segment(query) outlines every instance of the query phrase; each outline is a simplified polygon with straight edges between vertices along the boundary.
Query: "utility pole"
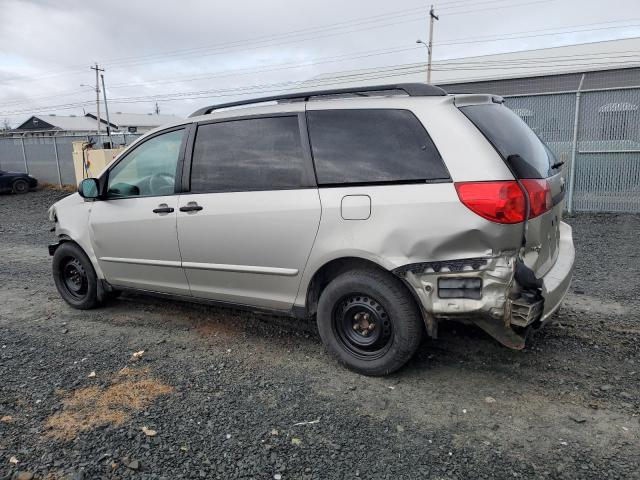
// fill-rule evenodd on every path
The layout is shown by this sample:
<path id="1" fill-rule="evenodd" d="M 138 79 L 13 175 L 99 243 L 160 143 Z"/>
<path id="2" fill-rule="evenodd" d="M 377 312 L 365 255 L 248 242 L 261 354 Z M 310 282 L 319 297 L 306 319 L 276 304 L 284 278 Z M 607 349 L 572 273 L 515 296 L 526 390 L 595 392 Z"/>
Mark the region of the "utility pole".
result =
<path id="1" fill-rule="evenodd" d="M 429 30 L 428 51 L 427 77 L 427 83 L 431 85 L 432 56 L 432 46 L 433 36 L 434 20 L 439 20 L 439 17 L 435 14 L 433 5 L 431 5 L 429 13 L 430 21 Z"/>
<path id="2" fill-rule="evenodd" d="M 96 95 L 97 117 L 97 131 L 98 137 L 100 134 L 101 121 L 100 114 L 100 95 L 99 76 L 100 72 L 104 72 L 104 69 L 99 69 L 98 63 L 97 63 L 90 69 L 95 70 L 95 87 Z"/>
<path id="3" fill-rule="evenodd" d="M 104 80 L 104 76 L 102 73 L 100 76 L 101 78 L 102 88 L 105 107 L 106 118 L 107 124 L 107 133 L 109 141 L 110 147 L 110 148 L 114 148 L 111 136 L 111 126 L 110 121 L 107 101 L 106 90 Z"/>

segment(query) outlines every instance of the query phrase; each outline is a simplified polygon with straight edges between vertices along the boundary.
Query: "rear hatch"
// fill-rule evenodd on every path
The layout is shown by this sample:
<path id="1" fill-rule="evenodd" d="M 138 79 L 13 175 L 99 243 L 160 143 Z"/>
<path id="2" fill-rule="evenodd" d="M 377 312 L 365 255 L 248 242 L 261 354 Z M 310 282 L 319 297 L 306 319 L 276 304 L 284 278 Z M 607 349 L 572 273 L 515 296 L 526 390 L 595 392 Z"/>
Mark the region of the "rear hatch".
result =
<path id="1" fill-rule="evenodd" d="M 559 243 L 559 224 L 562 218 L 565 183 L 562 173 L 562 163 L 557 161 L 552 152 L 526 123 L 494 97 L 494 102 L 475 104 L 459 107 L 468 119 L 479 129 L 500 155 L 522 187 L 528 191 L 528 212 L 524 231 L 525 263 L 539 279 L 550 270 L 557 258 Z"/>

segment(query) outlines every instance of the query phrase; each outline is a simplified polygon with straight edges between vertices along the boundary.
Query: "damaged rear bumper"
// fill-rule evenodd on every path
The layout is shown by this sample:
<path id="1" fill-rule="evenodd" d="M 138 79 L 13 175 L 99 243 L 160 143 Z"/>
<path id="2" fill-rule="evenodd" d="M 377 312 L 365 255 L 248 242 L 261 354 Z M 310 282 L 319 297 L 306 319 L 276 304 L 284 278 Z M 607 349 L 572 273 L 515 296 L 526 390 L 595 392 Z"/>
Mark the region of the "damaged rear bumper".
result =
<path id="1" fill-rule="evenodd" d="M 575 257 L 571 227 L 561 222 L 558 257 L 554 265 L 540 280 L 521 262 L 517 251 L 506 251 L 497 256 L 411 264 L 395 269 L 394 273 L 404 280 L 414 292 L 420 304 L 428 334 L 433 337 L 437 337 L 437 321 L 450 319 L 470 321 L 480 327 L 505 346 L 516 349 L 524 348 L 525 340 L 522 330 L 534 324 L 538 325 L 547 320 L 559 307 L 570 285 Z"/>
<path id="2" fill-rule="evenodd" d="M 572 235 L 572 230 L 570 226 L 564 222 L 560 222 L 559 229 L 560 229 L 559 250 L 558 256 L 556 262 L 549 272 L 542 279 L 543 285 L 542 290 L 542 294 L 544 298 L 544 308 L 542 316 L 540 320 L 544 323 L 559 308 L 570 286 L 573 274 L 575 258 L 575 250 Z"/>

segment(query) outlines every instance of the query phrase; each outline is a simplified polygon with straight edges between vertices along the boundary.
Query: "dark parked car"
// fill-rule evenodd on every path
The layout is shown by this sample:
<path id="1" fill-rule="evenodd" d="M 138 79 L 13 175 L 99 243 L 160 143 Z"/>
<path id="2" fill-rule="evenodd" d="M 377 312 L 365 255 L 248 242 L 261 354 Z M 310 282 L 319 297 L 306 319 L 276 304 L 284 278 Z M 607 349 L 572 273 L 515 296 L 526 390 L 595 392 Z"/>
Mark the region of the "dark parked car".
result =
<path id="1" fill-rule="evenodd" d="M 12 172 L 8 172 L 0 170 L 0 192 L 10 191 L 19 194 L 26 193 L 31 189 L 36 187 L 38 183 L 36 179 L 25 173 Z"/>

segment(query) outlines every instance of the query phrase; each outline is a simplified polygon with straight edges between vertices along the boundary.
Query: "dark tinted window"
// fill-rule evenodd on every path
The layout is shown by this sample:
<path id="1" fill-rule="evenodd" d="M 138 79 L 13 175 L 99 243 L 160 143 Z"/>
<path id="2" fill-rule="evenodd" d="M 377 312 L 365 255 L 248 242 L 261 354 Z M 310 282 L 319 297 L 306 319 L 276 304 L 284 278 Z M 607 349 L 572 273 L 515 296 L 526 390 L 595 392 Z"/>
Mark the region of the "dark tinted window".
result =
<path id="1" fill-rule="evenodd" d="M 412 113 L 406 110 L 368 109 L 366 110 L 329 110 L 308 112 L 309 132 L 318 181 L 319 184 L 367 183 L 407 181 L 423 181 L 449 178 L 448 172 L 435 146 L 422 125 Z"/>
<path id="2" fill-rule="evenodd" d="M 191 192 L 216 192 L 287 189 L 307 187 L 313 184 L 311 169 L 305 160 L 301 142 L 298 120 L 295 116 L 238 120 L 202 125 L 198 127 L 194 148 L 191 175 Z"/>
<path id="3" fill-rule="evenodd" d="M 551 166 L 555 161 L 551 152 L 535 133 L 529 128 L 525 122 L 512 111 L 504 106 L 491 104 L 484 104 L 464 107 L 459 108 L 477 127 L 493 145 L 514 172 L 517 177 L 522 179 L 545 178 L 551 175 Z"/>

